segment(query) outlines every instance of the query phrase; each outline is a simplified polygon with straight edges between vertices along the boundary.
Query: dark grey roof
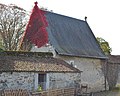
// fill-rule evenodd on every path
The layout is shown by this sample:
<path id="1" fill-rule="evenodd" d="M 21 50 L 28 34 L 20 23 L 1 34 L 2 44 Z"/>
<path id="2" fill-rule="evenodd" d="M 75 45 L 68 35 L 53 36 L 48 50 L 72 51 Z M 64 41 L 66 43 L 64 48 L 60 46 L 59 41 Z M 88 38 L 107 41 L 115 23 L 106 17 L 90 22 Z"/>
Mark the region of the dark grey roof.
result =
<path id="1" fill-rule="evenodd" d="M 50 43 L 53 45 L 58 54 L 64 55 L 77 56 L 87 57 L 100 58 L 106 58 L 106 57 L 100 48 L 93 33 L 92 32 L 87 22 L 82 20 L 80 20 L 73 18 L 57 14 L 56 13 L 46 12 L 46 17 L 49 25 L 47 29 L 48 31 Z"/>

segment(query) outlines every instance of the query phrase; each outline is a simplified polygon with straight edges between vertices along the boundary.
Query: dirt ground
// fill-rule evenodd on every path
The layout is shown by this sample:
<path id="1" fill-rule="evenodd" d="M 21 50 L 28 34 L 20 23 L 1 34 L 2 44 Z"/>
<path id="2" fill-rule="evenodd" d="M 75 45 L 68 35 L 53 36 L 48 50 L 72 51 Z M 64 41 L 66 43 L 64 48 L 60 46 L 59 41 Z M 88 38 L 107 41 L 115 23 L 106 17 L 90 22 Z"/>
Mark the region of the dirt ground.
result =
<path id="1" fill-rule="evenodd" d="M 108 91 L 104 92 L 99 92 L 93 93 L 93 96 L 120 96 L 120 91 Z"/>

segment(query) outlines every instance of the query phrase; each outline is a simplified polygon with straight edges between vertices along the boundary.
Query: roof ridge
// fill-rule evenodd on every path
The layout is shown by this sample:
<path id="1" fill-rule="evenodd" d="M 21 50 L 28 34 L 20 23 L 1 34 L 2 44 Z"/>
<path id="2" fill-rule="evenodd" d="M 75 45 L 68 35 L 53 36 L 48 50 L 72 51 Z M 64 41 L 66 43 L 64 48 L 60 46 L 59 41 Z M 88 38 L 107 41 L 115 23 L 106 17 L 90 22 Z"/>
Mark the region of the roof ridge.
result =
<path id="1" fill-rule="evenodd" d="M 50 52 L 33 52 L 19 51 L 3 51 L 5 52 L 0 52 L 0 56 L 24 56 L 28 57 L 32 56 L 33 58 L 33 56 L 36 57 L 53 57 L 53 54 Z"/>
<path id="2" fill-rule="evenodd" d="M 75 19 L 75 20 L 83 21 L 83 22 L 87 22 L 85 20 L 82 20 L 74 17 L 71 17 L 72 16 L 64 15 L 64 14 L 59 14 L 59 13 L 51 12 L 51 11 L 45 11 L 45 12 L 48 12 L 48 13 L 55 14 L 55 15 L 59 15 L 59 16 L 67 17 L 67 18 Z M 43 10 L 44 11 L 44 10 Z"/>

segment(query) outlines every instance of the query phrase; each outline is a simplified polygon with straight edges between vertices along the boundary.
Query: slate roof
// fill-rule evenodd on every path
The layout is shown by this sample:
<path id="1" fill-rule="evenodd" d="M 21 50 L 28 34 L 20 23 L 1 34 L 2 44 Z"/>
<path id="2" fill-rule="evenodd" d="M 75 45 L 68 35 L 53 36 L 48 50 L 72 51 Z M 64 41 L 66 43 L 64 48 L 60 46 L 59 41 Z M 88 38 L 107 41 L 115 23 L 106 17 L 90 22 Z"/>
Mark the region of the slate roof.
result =
<path id="1" fill-rule="evenodd" d="M 108 61 L 108 63 L 113 63 L 120 64 L 120 55 L 110 55 Z"/>
<path id="2" fill-rule="evenodd" d="M 49 55 L 50 56 L 46 56 L 43 52 L 41 56 L 40 57 L 40 52 L 39 55 L 35 55 L 38 53 L 36 52 L 37 53 L 31 52 L 30 51 L 28 55 L 27 52 L 23 52 L 15 54 L 15 57 L 13 54 L 17 52 L 8 52 L 8 53 L 4 55 L 2 53 L 0 56 L 0 72 L 7 72 L 5 71 L 10 72 L 8 71 L 12 72 L 10 71 L 28 72 L 47 72 L 45 73 L 52 72 L 59 72 L 57 73 L 64 72 L 71 72 L 75 73 L 77 72 L 81 72 L 80 70 L 69 65 L 69 64 L 62 60 L 55 58 L 54 58 Z M 31 55 L 32 53 L 32 57 Z"/>
<path id="3" fill-rule="evenodd" d="M 46 12 L 46 16 L 48 24 L 49 24 L 47 29 L 49 36 L 49 38 L 50 42 L 55 49 L 57 53 L 61 55 L 78 56 L 84 57 L 101 58 L 106 58 L 106 57 L 100 48 L 99 44 L 98 44 L 94 35 L 87 22 L 82 20 L 80 20 L 73 18 L 57 14 L 56 13 Z"/>

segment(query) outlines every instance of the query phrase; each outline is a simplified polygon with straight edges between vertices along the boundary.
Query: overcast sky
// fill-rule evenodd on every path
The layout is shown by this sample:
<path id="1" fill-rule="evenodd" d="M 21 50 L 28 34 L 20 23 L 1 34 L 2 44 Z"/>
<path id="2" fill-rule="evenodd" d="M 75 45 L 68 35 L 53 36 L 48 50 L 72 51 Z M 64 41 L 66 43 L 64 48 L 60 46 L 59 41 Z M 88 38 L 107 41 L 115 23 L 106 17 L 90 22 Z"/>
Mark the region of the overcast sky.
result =
<path id="1" fill-rule="evenodd" d="M 87 21 L 93 32 L 96 37 L 101 37 L 105 39 L 105 40 L 109 42 L 110 46 L 112 49 L 112 54 L 116 55 L 120 55 L 120 20 L 120 5 L 119 0 L 37 0 L 38 3 L 38 6 L 41 6 L 46 8 L 50 10 L 53 10 L 53 12 L 75 18 L 84 20 L 84 17 L 87 16 Z M 36 0 L 0 0 L 0 3 L 7 4 L 15 4 L 27 10 L 27 11 L 31 11 L 34 5 L 34 3 Z"/>

